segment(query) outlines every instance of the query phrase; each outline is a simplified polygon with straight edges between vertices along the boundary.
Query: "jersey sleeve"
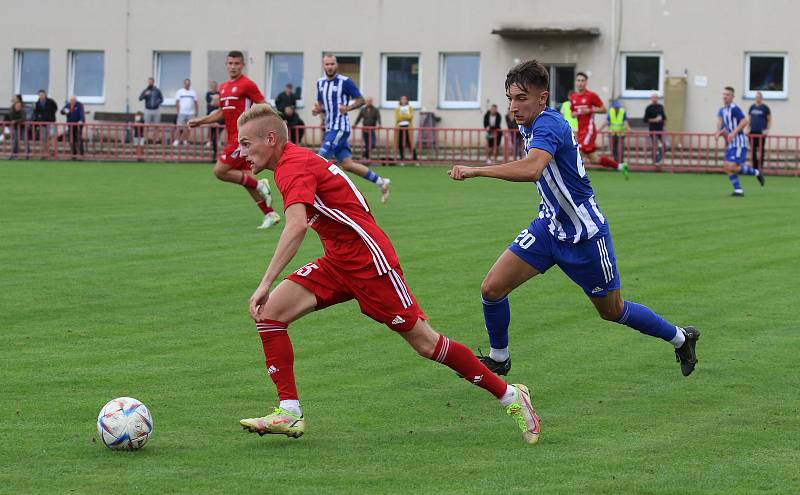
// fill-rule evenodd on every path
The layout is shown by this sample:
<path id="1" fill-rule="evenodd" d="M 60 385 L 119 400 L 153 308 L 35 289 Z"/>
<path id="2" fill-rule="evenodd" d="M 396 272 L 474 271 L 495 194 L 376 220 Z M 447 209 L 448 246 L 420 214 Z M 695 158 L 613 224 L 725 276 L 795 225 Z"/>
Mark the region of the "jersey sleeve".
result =
<path id="1" fill-rule="evenodd" d="M 603 107 L 604 103 L 602 99 L 600 98 L 598 94 L 594 93 L 593 92 L 592 99 L 592 106 L 599 107 Z"/>
<path id="2" fill-rule="evenodd" d="M 561 144 L 561 140 L 557 131 L 558 129 L 553 119 L 547 119 L 547 121 L 543 122 L 539 125 L 534 125 L 532 132 L 532 137 L 530 147 L 540 149 L 549 153 L 550 155 L 555 156 L 557 148 Z"/>
<path id="3" fill-rule="evenodd" d="M 287 162 L 282 165 L 283 169 L 280 174 L 280 178 L 276 177 L 276 182 L 278 185 L 284 200 L 284 210 L 293 204 L 302 203 L 313 205 L 317 187 L 316 177 L 310 171 L 306 169 L 304 161 L 300 158 Z"/>
<path id="4" fill-rule="evenodd" d="M 362 95 L 352 79 L 346 79 L 343 84 L 343 92 L 348 96 L 352 98 L 361 98 Z"/>
<path id="5" fill-rule="evenodd" d="M 732 115 L 739 120 L 743 119 L 746 117 L 745 116 L 741 109 L 737 106 L 732 109 Z"/>
<path id="6" fill-rule="evenodd" d="M 250 81 L 247 88 L 247 97 L 254 103 L 261 103 L 265 100 L 263 95 L 256 84 L 254 82 Z"/>
<path id="7" fill-rule="evenodd" d="M 321 89 L 321 86 L 318 81 L 317 86 L 317 100 L 320 104 L 324 104 L 324 101 Z"/>

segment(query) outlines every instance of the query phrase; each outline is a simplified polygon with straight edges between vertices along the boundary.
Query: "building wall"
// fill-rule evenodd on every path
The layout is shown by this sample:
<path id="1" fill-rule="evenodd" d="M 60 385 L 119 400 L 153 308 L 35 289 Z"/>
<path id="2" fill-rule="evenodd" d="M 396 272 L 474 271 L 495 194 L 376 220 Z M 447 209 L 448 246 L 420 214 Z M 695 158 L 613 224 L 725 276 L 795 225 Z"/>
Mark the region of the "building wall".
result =
<path id="1" fill-rule="evenodd" d="M 0 78 L 0 102 L 7 102 L 13 93 L 13 53 L 15 48 L 45 48 L 50 50 L 50 94 L 61 103 L 67 98 L 67 52 L 71 49 L 105 50 L 105 104 L 87 106 L 90 111 L 122 111 L 142 108 L 137 99 L 153 69 L 153 51 L 191 51 L 191 78 L 199 95 L 207 89 L 208 51 L 239 49 L 249 54 L 248 75 L 264 88 L 267 52 L 302 52 L 304 56 L 304 96 L 314 95 L 314 82 L 321 74 L 321 54 L 325 51 L 361 53 L 362 59 L 362 92 L 380 101 L 382 53 L 413 52 L 420 53 L 421 106 L 442 116 L 441 127 L 479 127 L 488 104 L 497 102 L 504 113 L 505 99 L 503 84 L 506 71 L 515 61 L 536 58 L 547 63 L 570 63 L 591 74 L 590 87 L 606 100 L 619 90 L 620 70 L 615 55 L 622 51 L 655 51 L 663 53 L 664 68 L 672 75 L 689 74 L 686 130 L 705 131 L 712 127 L 722 85 L 741 87 L 744 81 L 744 51 L 763 50 L 789 52 L 789 66 L 797 43 L 793 38 L 793 19 L 800 8 L 786 0 L 773 0 L 767 13 L 755 0 L 707 0 L 700 4 L 686 0 L 582 0 L 568 3 L 551 0 L 499 0 L 495 2 L 460 0 L 336 0 L 334 9 L 329 1 L 299 0 L 292 3 L 257 0 L 229 0 L 227 8 L 218 8 L 219 2 L 200 3 L 187 0 L 72 0 L 30 0 L 8 4 L 3 16 L 26 21 L 7 25 L 0 31 L 0 67 L 10 68 Z M 480 52 L 481 109 L 438 109 L 440 52 Z M 600 37 L 589 39 L 544 39 L 510 40 L 490 34 L 493 28 L 563 26 L 599 28 Z M 790 100 L 768 102 L 775 113 L 775 131 L 800 134 L 800 123 L 788 120 Z M 641 116 L 647 100 L 625 99 L 630 115 Z M 708 87 L 694 87 L 692 82 L 694 75 L 707 75 Z M 314 123 L 308 103 L 300 113 L 307 123 Z M 800 89 L 795 81 L 789 77 L 789 99 Z M 382 110 L 385 124 L 393 121 L 392 110 Z M 34 13 L 46 12 L 32 30 Z M 755 27 L 770 25 L 768 37 Z M 275 96 L 282 88 L 273 88 L 269 96 Z"/>

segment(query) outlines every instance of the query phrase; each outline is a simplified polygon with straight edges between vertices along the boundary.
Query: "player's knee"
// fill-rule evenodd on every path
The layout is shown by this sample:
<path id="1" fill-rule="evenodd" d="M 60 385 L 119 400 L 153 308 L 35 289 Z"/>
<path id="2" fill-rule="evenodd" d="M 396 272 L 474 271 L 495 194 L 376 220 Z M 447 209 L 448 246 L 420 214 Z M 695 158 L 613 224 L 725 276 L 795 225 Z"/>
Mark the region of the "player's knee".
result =
<path id="1" fill-rule="evenodd" d="M 493 280 L 492 275 L 487 275 L 481 285 L 481 295 L 484 300 L 492 301 L 496 301 L 501 299 L 507 295 L 507 291 Z"/>
<path id="2" fill-rule="evenodd" d="M 622 314 L 624 310 L 624 306 L 622 304 L 616 305 L 606 307 L 602 308 L 598 308 L 598 312 L 600 316 L 603 320 L 610 321 L 618 321 Z"/>

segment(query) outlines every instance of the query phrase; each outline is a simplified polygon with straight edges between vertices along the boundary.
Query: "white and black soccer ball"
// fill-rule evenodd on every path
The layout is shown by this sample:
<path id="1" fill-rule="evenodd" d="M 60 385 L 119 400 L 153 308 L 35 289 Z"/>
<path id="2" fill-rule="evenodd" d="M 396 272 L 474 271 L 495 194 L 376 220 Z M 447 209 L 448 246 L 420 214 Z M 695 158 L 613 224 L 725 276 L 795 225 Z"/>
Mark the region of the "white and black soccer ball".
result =
<path id="1" fill-rule="evenodd" d="M 112 450 L 137 450 L 144 446 L 152 433 L 153 423 L 150 412 L 144 404 L 136 399 L 128 397 L 121 397 L 109 401 L 101 410 L 97 419 L 97 429 L 102 442 Z"/>

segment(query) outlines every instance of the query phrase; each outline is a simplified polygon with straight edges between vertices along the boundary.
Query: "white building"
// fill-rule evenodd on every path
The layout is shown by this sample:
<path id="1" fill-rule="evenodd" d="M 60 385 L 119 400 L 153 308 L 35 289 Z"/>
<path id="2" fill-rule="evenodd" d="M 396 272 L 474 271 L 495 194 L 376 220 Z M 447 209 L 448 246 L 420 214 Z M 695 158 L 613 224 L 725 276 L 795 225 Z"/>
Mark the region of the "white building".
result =
<path id="1" fill-rule="evenodd" d="M 756 90 L 761 88 L 774 114 L 774 133 L 800 134 L 800 121 L 791 118 L 790 98 L 800 95 L 800 85 L 790 77 L 789 63 L 800 47 L 795 31 L 800 5 L 788 0 L 759 1 L 751 0 L 577 0 L 570 2 L 547 0 L 405 0 L 271 1 L 257 0 L 201 1 L 177 0 L 29 0 L 5 4 L 0 39 L 0 67 L 7 68 L 0 80 L 0 98 L 5 103 L 17 92 L 30 99 L 41 87 L 60 103 L 74 93 L 92 111 L 134 111 L 143 107 L 137 98 L 152 74 L 170 103 L 183 78 L 190 77 L 197 92 L 203 95 L 210 79 L 225 80 L 224 60 L 226 51 L 238 48 L 248 55 L 248 73 L 270 98 L 276 96 L 288 81 L 301 88 L 304 106 L 299 113 L 309 124 L 317 121 L 309 115 L 315 80 L 321 76 L 321 55 L 328 51 L 338 54 L 341 71 L 352 76 L 365 95 L 373 96 L 383 110 L 384 125 L 393 125 L 392 108 L 402 93 L 423 109 L 437 113 L 444 127 L 480 127 L 489 102 L 505 108 L 504 81 L 507 70 L 516 62 L 534 57 L 551 67 L 553 104 L 561 102 L 572 87 L 575 71 L 590 73 L 589 87 L 606 100 L 620 95 L 631 117 L 641 117 L 651 92 L 671 87 L 666 108 L 672 129 L 712 131 L 724 86 L 735 86 L 739 104 L 747 109 Z"/>

